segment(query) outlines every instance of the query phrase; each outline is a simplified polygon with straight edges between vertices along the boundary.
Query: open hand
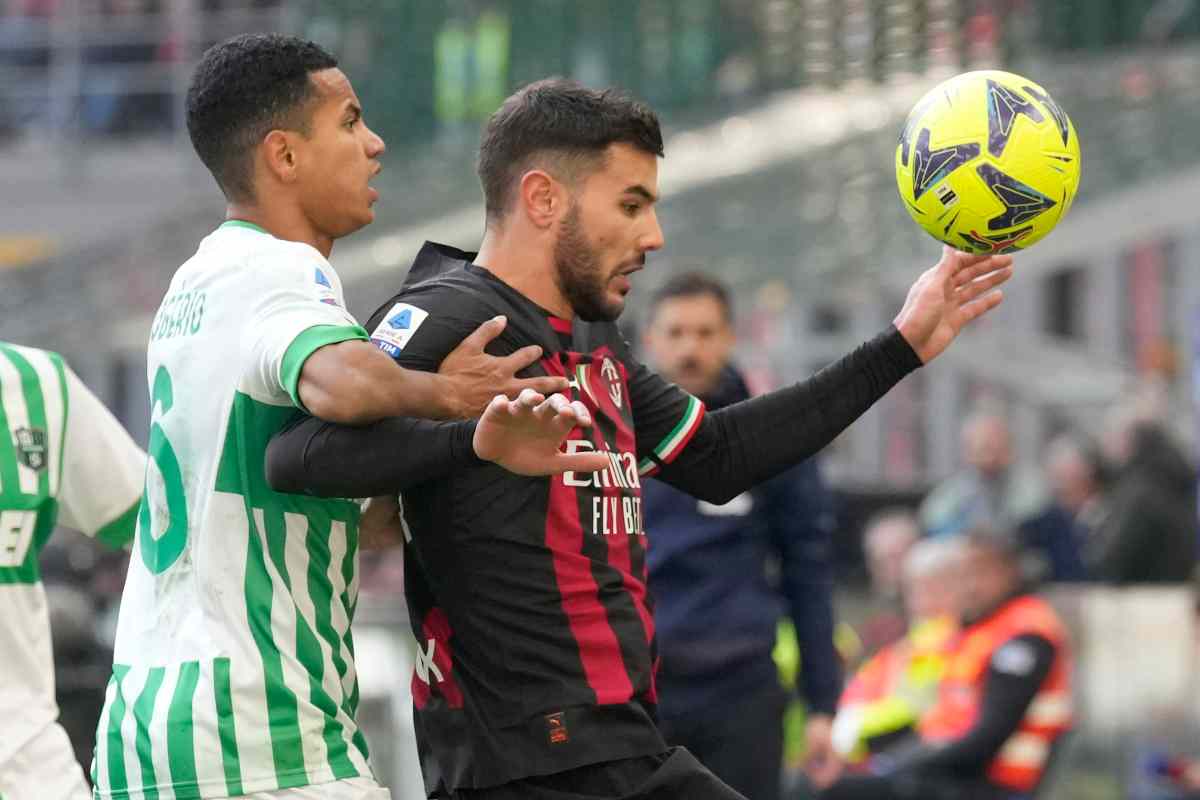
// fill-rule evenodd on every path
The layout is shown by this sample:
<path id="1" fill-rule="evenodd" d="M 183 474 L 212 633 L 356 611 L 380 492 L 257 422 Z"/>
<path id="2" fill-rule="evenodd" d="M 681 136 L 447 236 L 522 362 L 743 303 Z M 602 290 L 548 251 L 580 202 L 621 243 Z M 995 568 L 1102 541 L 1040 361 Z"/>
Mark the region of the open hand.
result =
<path id="1" fill-rule="evenodd" d="M 911 288 L 902 309 L 893 322 L 923 363 L 927 363 L 946 349 L 966 324 L 984 315 L 1002 302 L 1002 292 L 993 290 L 1011 278 L 1013 258 L 1009 255 L 968 255 L 945 245 L 939 263 L 921 275 Z"/>
<path id="2" fill-rule="evenodd" d="M 531 476 L 546 476 L 571 471 L 590 473 L 609 467 L 609 456 L 602 452 L 567 454 L 560 452 L 561 445 L 576 426 L 587 427 L 593 424 L 590 415 L 582 403 L 569 401 L 564 395 L 556 394 L 548 397 L 527 388 L 522 390 L 516 400 L 509 400 L 503 395 L 496 395 L 484 411 L 475 430 L 473 443 L 476 454 L 482 459 L 494 462 L 514 473 Z"/>
<path id="3" fill-rule="evenodd" d="M 516 373 L 535 363 L 542 356 L 542 348 L 536 345 L 527 346 L 507 356 L 497 357 L 484 352 L 485 347 L 503 331 L 507 322 L 505 317 L 499 316 L 484 323 L 464 340 L 442 361 L 438 373 L 449 383 L 447 404 L 456 417 L 469 419 L 479 417 L 498 393 L 512 399 L 526 388 L 545 395 L 567 389 L 567 380 L 561 377 L 516 378 Z"/>

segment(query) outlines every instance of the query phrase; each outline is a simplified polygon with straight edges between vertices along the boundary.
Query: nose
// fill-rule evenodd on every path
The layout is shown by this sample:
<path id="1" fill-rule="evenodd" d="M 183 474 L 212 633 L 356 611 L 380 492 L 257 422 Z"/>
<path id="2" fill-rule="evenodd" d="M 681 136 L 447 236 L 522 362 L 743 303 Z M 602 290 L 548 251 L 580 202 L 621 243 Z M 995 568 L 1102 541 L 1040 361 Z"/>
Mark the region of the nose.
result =
<path id="1" fill-rule="evenodd" d="M 693 333 L 689 332 L 681 336 L 680 345 L 680 352 L 683 357 L 694 360 L 702 353 L 704 348 L 701 345 L 700 337 Z"/>
<path id="2" fill-rule="evenodd" d="M 649 229 L 643 236 L 639 244 L 643 252 L 655 251 L 661 249 L 665 243 L 664 235 L 658 221 L 656 212 L 652 207 L 648 216 L 649 222 Z"/>
<path id="3" fill-rule="evenodd" d="M 374 159 L 378 158 L 386 152 L 386 144 L 382 138 L 364 124 L 363 128 L 367 133 L 366 152 L 369 158 Z"/>

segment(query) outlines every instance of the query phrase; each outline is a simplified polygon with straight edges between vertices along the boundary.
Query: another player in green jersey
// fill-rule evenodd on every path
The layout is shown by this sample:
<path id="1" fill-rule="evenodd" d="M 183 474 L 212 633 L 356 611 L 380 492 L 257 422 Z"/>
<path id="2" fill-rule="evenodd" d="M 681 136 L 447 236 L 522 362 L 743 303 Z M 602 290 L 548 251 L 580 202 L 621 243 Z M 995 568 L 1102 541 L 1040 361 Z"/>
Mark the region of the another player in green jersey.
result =
<path id="1" fill-rule="evenodd" d="M 0 797 L 82 800 L 91 796 L 68 737 L 57 721 L 50 627 L 46 597 L 39 571 L 39 554 L 57 523 L 73 528 L 118 548 L 131 541 L 147 458 L 112 415 L 56 353 L 0 342 L 0 653 L 0 682 Z"/>

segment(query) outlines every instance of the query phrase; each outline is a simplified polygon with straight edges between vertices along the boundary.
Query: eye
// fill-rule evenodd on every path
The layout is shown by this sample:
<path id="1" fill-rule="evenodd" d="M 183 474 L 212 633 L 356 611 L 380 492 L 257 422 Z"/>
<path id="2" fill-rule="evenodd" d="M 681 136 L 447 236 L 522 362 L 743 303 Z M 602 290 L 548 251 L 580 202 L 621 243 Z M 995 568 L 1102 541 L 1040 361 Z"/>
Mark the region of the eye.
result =
<path id="1" fill-rule="evenodd" d="M 636 216 L 641 207 L 639 203 L 623 203 L 622 207 L 625 213 L 630 216 Z"/>

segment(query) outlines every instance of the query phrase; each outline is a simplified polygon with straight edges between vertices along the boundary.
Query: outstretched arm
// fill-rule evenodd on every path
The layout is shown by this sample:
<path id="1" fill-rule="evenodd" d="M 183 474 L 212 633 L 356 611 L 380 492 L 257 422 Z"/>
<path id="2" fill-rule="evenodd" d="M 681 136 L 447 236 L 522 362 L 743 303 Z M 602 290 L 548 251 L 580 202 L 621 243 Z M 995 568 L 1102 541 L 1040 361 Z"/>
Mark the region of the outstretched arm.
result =
<path id="1" fill-rule="evenodd" d="M 446 476 L 454 470 L 491 461 L 515 473 L 526 475 L 550 475 L 568 471 L 595 472 L 609 465 L 607 453 L 563 454 L 559 449 L 573 427 L 593 424 L 585 406 L 557 394 L 547 398 L 527 388 L 514 401 L 498 394 L 484 411 L 479 421 L 441 422 L 408 418 L 389 418 L 365 427 L 342 426 L 307 417 L 276 435 L 267 448 L 266 480 L 277 491 L 339 497 L 371 497 L 398 493 Z"/>
<path id="2" fill-rule="evenodd" d="M 485 322 L 446 357 L 436 373 L 403 368 L 370 342 L 359 340 L 345 341 L 321 347 L 305 360 L 298 381 L 298 397 L 308 411 L 320 419 L 350 424 L 361 424 L 389 417 L 407 415 L 441 419 L 475 418 L 498 392 L 514 397 L 526 387 L 545 394 L 566 388 L 566 380 L 556 377 L 516 378 L 516 374 L 541 357 L 541 347 L 529 346 L 505 357 L 491 356 L 483 349 L 505 329 L 506 319 L 498 316 Z"/>
<path id="3" fill-rule="evenodd" d="M 946 247 L 939 263 L 921 275 L 911 289 L 891 328 L 806 381 L 705 415 L 686 448 L 661 459 L 651 454 L 652 470 L 661 479 L 697 497 L 716 504 L 724 502 L 820 451 L 910 372 L 941 354 L 968 323 L 982 316 L 1001 302 L 1001 293 L 994 290 L 1012 276 L 1012 256 L 970 256 Z"/>

